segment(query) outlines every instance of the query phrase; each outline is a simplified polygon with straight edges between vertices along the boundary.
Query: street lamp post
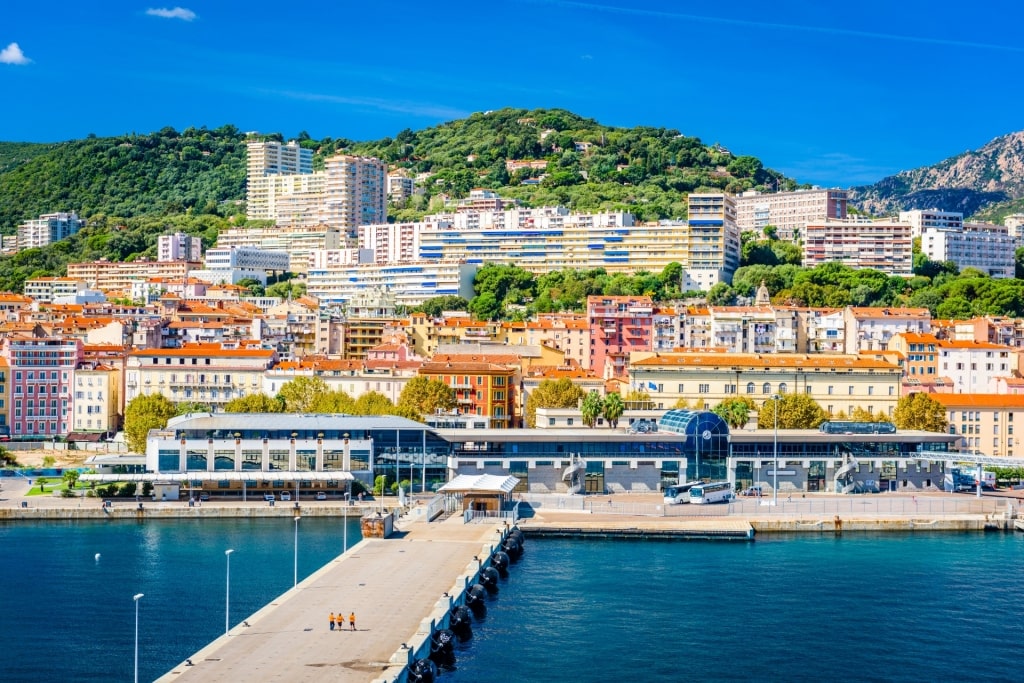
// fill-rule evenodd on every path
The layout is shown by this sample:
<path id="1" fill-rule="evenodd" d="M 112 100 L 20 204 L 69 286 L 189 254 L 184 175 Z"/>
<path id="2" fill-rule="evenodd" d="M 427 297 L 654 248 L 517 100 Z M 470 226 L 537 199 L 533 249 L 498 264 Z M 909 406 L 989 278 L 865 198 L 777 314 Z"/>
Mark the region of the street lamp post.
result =
<path id="1" fill-rule="evenodd" d="M 138 635 L 139 613 L 139 601 L 145 594 L 140 593 L 134 595 L 133 598 L 135 605 L 135 631 L 134 654 L 134 679 L 135 683 L 138 683 Z"/>
<path id="2" fill-rule="evenodd" d="M 777 394 L 772 396 L 774 404 L 774 425 L 773 448 L 773 505 L 777 506 L 778 502 L 778 411 L 780 396 Z"/>
<path id="3" fill-rule="evenodd" d="M 297 515 L 294 518 L 295 523 L 294 540 L 294 558 L 293 581 L 293 587 L 297 586 L 298 539 L 298 524 L 301 517 Z"/>
<path id="4" fill-rule="evenodd" d="M 227 635 L 229 631 L 230 596 L 230 555 L 235 551 L 232 549 L 225 550 L 226 562 L 226 591 L 225 614 L 225 635 Z"/>

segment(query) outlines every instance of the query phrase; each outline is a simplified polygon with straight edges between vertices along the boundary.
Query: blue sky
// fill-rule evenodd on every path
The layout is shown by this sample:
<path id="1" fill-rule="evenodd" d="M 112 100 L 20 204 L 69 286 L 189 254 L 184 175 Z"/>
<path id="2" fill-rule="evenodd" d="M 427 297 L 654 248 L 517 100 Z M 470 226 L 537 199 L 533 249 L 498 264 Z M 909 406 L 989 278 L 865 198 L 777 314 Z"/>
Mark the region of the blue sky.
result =
<path id="1" fill-rule="evenodd" d="M 930 164 L 1022 128 L 1024 43 L 1018 30 L 1024 5 L 1008 1 L 973 3 L 871 0 L 843 3 L 734 0 L 730 3 L 631 1 L 496 0 L 492 2 L 372 2 L 293 0 L 288 2 L 187 0 L 165 4 L 120 0 L 11 2 L 0 4 L 0 140 L 55 141 L 81 137 L 231 123 L 245 130 L 371 140 L 504 106 L 566 108 L 609 125 L 670 127 L 760 159 L 802 182 L 841 187 L 872 181 L 900 170 Z"/>

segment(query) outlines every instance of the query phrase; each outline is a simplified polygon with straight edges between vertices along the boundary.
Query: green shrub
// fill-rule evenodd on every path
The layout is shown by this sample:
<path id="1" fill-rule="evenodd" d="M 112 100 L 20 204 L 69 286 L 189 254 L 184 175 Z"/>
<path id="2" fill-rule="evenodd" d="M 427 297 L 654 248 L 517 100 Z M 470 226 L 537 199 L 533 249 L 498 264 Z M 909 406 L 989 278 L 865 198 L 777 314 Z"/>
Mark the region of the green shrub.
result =
<path id="1" fill-rule="evenodd" d="M 137 489 L 137 484 L 134 482 L 127 482 L 123 484 L 122 483 L 119 494 L 125 497 L 131 497 L 135 496 Z"/>

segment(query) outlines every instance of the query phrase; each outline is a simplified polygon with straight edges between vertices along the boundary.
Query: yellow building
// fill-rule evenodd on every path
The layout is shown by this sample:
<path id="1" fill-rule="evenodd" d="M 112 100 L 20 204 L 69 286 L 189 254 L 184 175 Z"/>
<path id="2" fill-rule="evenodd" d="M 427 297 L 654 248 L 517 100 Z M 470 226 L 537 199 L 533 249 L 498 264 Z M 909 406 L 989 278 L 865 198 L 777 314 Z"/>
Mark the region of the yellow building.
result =
<path id="1" fill-rule="evenodd" d="M 72 432 L 77 434 L 90 433 L 100 434 L 117 432 L 120 428 L 119 397 L 121 383 L 120 370 L 112 366 L 98 363 L 83 363 L 75 370 L 74 379 L 73 398 L 74 412 L 72 420 Z"/>
<path id="2" fill-rule="evenodd" d="M 879 359 L 845 355 L 803 354 L 745 354 L 689 352 L 669 353 L 633 352 L 630 362 L 629 379 L 632 386 L 649 394 L 658 409 L 673 407 L 679 399 L 686 399 L 691 407 L 709 409 L 726 399 L 745 396 L 759 404 L 777 394 L 800 393 L 809 395 L 830 414 L 849 413 L 858 408 L 891 417 L 900 397 L 901 368 Z"/>
<path id="3" fill-rule="evenodd" d="M 941 404 L 947 410 L 948 432 L 961 436 L 958 446 L 962 451 L 1000 457 L 1019 457 L 1024 453 L 1021 449 L 1021 433 L 1024 429 L 1024 394 L 973 394 L 931 393 L 930 397 Z"/>

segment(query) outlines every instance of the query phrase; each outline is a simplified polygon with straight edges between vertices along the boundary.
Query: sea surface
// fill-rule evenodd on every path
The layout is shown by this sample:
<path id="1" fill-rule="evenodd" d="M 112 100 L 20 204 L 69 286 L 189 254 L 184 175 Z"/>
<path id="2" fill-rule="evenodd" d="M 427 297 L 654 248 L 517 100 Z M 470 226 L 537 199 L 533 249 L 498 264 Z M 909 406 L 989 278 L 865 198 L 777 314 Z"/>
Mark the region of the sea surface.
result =
<path id="1" fill-rule="evenodd" d="M 139 681 L 152 681 L 224 633 L 227 562 L 224 550 L 233 549 L 230 559 L 230 622 L 232 627 L 293 586 L 295 522 L 290 516 L 282 519 L 234 520 L 227 519 L 13 523 L 0 524 L 0 634 L 4 648 L 0 660 L 0 681 L 27 683 L 58 681 L 133 681 L 135 613 L 133 594 L 144 593 L 139 605 Z M 343 551 L 343 523 L 339 519 L 306 517 L 298 523 L 298 576 L 300 581 Z M 348 547 L 361 540 L 358 517 L 348 520 Z"/>
<path id="2" fill-rule="evenodd" d="M 680 680 L 838 681 L 1021 680 L 1024 663 L 1024 533 L 852 534 L 761 536 L 753 542 L 527 540 L 524 558 L 512 568 L 483 620 L 474 623 L 474 639 L 457 648 L 457 670 L 443 674 L 441 682 L 675 681 Z M 4 644 L 0 675 L 2 681 L 130 681 L 133 673 L 134 594 L 140 591 L 140 680 L 152 680 L 224 632 L 225 550 L 231 547 L 231 612 L 234 625 L 292 585 L 294 523 L 290 519 L 91 523 L 0 524 L 0 631 Z M 299 580 L 338 554 L 343 541 L 338 520 L 308 518 L 299 523 Z M 358 521 L 349 522 L 349 545 L 358 539 Z"/>

